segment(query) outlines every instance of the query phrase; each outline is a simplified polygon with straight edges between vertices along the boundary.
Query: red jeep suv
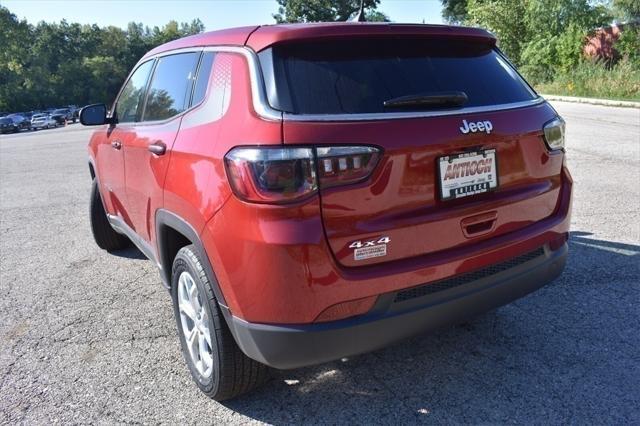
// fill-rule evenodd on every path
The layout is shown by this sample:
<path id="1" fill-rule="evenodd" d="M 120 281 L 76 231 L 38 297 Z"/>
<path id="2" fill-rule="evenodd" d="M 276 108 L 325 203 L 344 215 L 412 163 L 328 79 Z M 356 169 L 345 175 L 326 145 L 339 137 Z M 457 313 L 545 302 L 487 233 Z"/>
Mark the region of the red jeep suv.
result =
<path id="1" fill-rule="evenodd" d="M 171 293 L 182 351 L 196 384 L 209 396 L 220 401 L 244 393 L 268 379 L 269 367 L 292 369 L 363 353 L 511 302 L 554 280 L 565 267 L 573 181 L 565 165 L 563 120 L 546 101 L 535 93 L 498 49 L 494 35 L 476 28 L 378 23 L 325 23 L 247 27 L 206 33 L 167 43 L 147 53 L 134 68 L 109 111 L 102 103 L 82 109 L 82 124 L 100 126 L 89 142 L 89 169 L 93 180 L 90 213 L 92 231 L 98 246 L 111 252 L 132 242 L 159 267 L 162 282 Z"/>

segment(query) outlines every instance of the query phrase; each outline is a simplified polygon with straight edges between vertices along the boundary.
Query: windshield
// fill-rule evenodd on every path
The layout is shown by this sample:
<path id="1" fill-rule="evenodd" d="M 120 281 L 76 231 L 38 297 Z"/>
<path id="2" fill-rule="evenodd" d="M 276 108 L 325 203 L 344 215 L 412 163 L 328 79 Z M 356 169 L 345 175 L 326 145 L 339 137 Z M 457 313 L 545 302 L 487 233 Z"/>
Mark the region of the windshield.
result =
<path id="1" fill-rule="evenodd" d="M 69 111 L 65 109 L 58 109 L 53 112 L 55 114 L 65 114 Z"/>
<path id="2" fill-rule="evenodd" d="M 270 104 L 276 109 L 298 114 L 328 114 L 392 112 L 398 110 L 385 107 L 386 101 L 408 96 L 436 97 L 448 93 L 462 93 L 468 97 L 463 107 L 471 107 L 513 103 L 533 99 L 537 96 L 503 57 L 490 46 L 476 42 L 436 39 L 415 39 L 387 38 L 378 40 L 346 40 L 276 45 L 259 53 Z M 442 108 L 446 102 L 434 102 L 432 108 Z"/>

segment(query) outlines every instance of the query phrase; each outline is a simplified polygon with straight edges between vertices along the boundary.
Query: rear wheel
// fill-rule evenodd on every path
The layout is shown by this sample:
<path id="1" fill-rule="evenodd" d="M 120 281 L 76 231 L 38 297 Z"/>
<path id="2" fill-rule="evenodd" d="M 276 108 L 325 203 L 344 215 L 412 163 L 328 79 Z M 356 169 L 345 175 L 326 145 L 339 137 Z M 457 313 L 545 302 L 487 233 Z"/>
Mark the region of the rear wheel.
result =
<path id="1" fill-rule="evenodd" d="M 115 231 L 109 222 L 103 205 L 96 180 L 94 179 L 92 183 L 90 203 L 90 223 L 93 236 L 97 245 L 104 250 L 111 251 L 125 248 L 129 246 L 130 242 L 127 237 Z"/>
<path id="2" fill-rule="evenodd" d="M 212 290 L 211 281 L 202 265 L 194 245 L 181 248 L 173 262 L 171 289 L 174 311 L 183 355 L 194 380 L 203 393 L 215 400 L 220 401 L 233 398 L 249 391 L 266 382 L 270 376 L 270 368 L 247 357 L 238 347 L 225 322 Z"/>

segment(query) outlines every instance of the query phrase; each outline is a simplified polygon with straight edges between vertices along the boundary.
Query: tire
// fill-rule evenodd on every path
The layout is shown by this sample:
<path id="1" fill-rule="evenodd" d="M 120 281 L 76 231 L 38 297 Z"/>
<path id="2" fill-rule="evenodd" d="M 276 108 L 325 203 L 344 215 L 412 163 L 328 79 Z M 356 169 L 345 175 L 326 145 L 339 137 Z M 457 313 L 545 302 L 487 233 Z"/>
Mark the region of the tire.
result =
<path id="1" fill-rule="evenodd" d="M 130 242 L 127 237 L 115 231 L 109 222 L 106 215 L 96 180 L 94 179 L 92 183 L 90 203 L 90 223 L 92 234 L 97 245 L 102 249 L 109 251 L 119 250 L 129 246 Z"/>
<path id="2" fill-rule="evenodd" d="M 182 352 L 193 379 L 202 392 L 209 397 L 217 401 L 227 400 L 248 392 L 265 383 L 272 376 L 270 368 L 247 357 L 237 345 L 223 317 L 212 290 L 211 281 L 202 265 L 199 255 L 192 244 L 179 250 L 173 263 L 171 282 L 171 292 L 177 326 Z M 199 367 L 190 352 L 186 334 L 190 324 L 196 341 L 204 345 L 205 350 L 203 360 L 209 352 L 210 365 L 207 369 L 202 361 Z M 180 305 L 186 305 L 191 311 L 191 315 L 197 316 L 199 322 L 208 326 L 197 325 L 195 321 L 189 320 Z M 197 293 L 184 292 L 185 287 L 180 281 L 182 276 L 187 284 L 191 278 L 191 288 L 195 286 Z M 183 297 L 188 293 L 194 295 L 195 305 Z"/>

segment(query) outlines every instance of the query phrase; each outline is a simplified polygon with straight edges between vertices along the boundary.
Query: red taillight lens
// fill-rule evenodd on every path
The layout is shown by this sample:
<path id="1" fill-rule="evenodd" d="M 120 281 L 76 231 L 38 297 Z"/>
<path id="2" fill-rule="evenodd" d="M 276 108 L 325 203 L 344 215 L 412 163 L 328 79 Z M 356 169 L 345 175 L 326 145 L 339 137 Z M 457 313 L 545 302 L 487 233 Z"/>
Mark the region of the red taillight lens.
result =
<path id="1" fill-rule="evenodd" d="M 291 202 L 309 196 L 317 191 L 313 150 L 309 148 L 274 148 L 240 147 L 232 150 L 225 157 L 227 172 L 234 193 L 240 198 L 246 201 L 262 203 L 282 203 Z"/>
<path id="2" fill-rule="evenodd" d="M 355 183 L 365 179 L 370 176 L 378 161 L 380 151 L 378 148 L 363 146 L 338 146 L 336 147 L 319 147 L 316 149 L 318 161 L 318 171 L 320 187 L 325 188 L 340 185 Z"/>
<path id="3" fill-rule="evenodd" d="M 373 147 L 358 146 L 280 148 L 262 147 L 239 147 L 232 150 L 224 157 L 228 177 L 234 192 L 240 199 L 251 202 L 264 203 L 282 203 L 293 202 L 307 197 L 317 192 L 319 183 L 322 188 L 355 183 L 368 178 L 379 160 L 380 150 Z M 318 166 L 318 176 L 316 176 L 316 161 Z"/>

